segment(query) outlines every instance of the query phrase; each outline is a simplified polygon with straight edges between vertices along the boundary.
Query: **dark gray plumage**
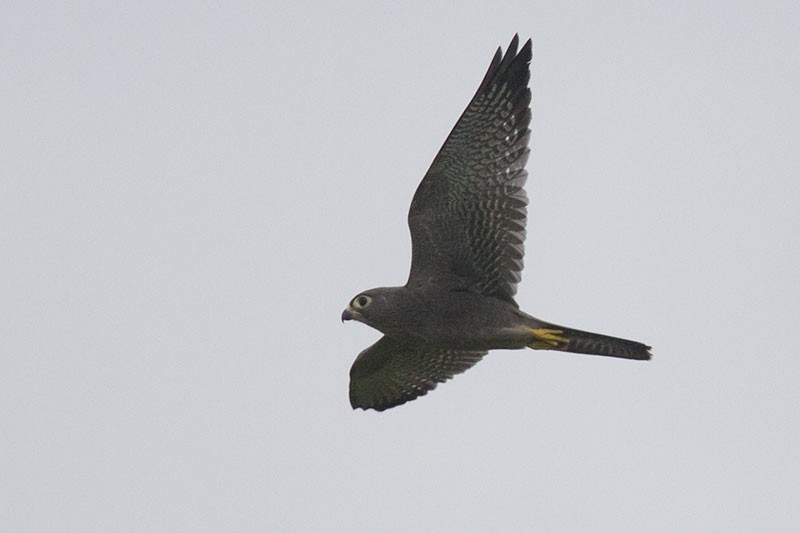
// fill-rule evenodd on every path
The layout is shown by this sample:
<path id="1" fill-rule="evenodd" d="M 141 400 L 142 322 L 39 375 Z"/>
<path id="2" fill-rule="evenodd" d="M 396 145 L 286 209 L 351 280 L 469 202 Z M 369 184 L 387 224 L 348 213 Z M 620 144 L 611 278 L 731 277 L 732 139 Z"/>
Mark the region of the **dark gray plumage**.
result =
<path id="1" fill-rule="evenodd" d="M 405 286 L 370 289 L 357 295 L 342 314 L 342 320 L 356 319 L 380 330 L 385 337 L 359 354 L 351 369 L 350 400 L 353 408 L 384 410 L 422 396 L 437 385 L 475 365 L 490 349 L 548 349 L 642 360 L 650 358 L 649 347 L 638 342 L 561 327 L 537 319 L 519 310 L 514 298 L 523 265 L 527 197 L 524 190 L 531 118 L 529 89 L 531 41 L 527 41 L 517 54 L 518 39 L 515 35 L 505 55 L 497 51 L 478 90 L 446 140 L 415 193 L 408 216 L 413 248 L 409 279 Z"/>

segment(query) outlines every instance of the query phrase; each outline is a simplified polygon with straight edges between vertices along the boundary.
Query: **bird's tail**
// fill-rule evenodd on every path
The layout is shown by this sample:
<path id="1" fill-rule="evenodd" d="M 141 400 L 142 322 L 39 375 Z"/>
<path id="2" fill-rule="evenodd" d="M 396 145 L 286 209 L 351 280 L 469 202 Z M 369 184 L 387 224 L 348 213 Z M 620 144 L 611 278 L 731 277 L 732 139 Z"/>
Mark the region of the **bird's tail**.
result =
<path id="1" fill-rule="evenodd" d="M 642 343 L 610 336 L 577 330 L 541 322 L 537 327 L 530 329 L 534 339 L 527 346 L 534 349 L 557 350 L 575 353 L 598 355 L 638 360 L 647 360 L 651 359 L 650 347 Z"/>

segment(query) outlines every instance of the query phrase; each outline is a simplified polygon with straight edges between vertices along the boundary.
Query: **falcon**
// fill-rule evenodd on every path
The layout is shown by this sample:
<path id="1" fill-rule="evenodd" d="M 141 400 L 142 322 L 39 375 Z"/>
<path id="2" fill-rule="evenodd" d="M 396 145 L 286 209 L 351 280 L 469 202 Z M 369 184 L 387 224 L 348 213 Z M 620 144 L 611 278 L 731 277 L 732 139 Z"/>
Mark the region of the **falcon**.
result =
<path id="1" fill-rule="evenodd" d="M 405 286 L 375 288 L 356 294 L 342 314 L 342 321 L 356 320 L 379 330 L 384 336 L 358 355 L 350 371 L 349 397 L 352 407 L 382 411 L 421 397 L 439 384 L 471 368 L 492 349 L 521 349 L 554 350 L 638 360 L 650 360 L 650 347 L 639 342 L 569 328 L 545 322 L 521 311 L 514 298 L 523 268 L 527 197 L 524 187 L 528 175 L 525 166 L 529 155 L 531 91 L 528 87 L 532 54 L 530 38 L 518 51 L 519 38 L 515 34 L 505 54 L 498 48 L 479 88 L 441 148 L 416 191 L 407 217 L 413 245 L 410 274 Z"/>

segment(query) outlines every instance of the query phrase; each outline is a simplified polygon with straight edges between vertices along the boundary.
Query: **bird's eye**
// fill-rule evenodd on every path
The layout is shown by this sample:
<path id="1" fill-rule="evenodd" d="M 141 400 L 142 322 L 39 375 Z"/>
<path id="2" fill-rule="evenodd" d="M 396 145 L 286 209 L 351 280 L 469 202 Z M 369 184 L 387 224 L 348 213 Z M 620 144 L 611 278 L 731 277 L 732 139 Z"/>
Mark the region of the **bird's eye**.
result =
<path id="1" fill-rule="evenodd" d="M 353 301 L 353 306 L 360 309 L 366 307 L 371 301 L 371 297 L 364 295 L 358 295 Z"/>

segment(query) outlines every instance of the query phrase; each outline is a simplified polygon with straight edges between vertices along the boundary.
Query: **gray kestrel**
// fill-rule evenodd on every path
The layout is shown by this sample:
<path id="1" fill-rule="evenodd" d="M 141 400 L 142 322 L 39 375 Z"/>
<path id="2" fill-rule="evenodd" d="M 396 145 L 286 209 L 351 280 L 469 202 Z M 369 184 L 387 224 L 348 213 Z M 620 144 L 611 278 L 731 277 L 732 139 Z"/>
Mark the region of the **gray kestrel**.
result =
<path id="1" fill-rule="evenodd" d="M 514 36 L 504 56 L 498 49 L 479 88 L 441 148 L 413 197 L 408 217 L 412 241 L 411 271 L 406 286 L 369 289 L 352 298 L 341 320 L 357 320 L 381 331 L 385 336 L 359 354 L 350 371 L 350 400 L 353 408 L 384 410 L 417 398 L 477 363 L 489 350 L 533 348 L 643 360 L 651 359 L 650 347 L 639 342 L 576 330 L 544 322 L 521 311 L 514 299 L 523 264 L 527 198 L 524 188 L 527 177 L 525 166 L 529 153 L 531 92 L 528 87 L 532 46 L 529 39 L 517 53 L 518 36 Z"/>

